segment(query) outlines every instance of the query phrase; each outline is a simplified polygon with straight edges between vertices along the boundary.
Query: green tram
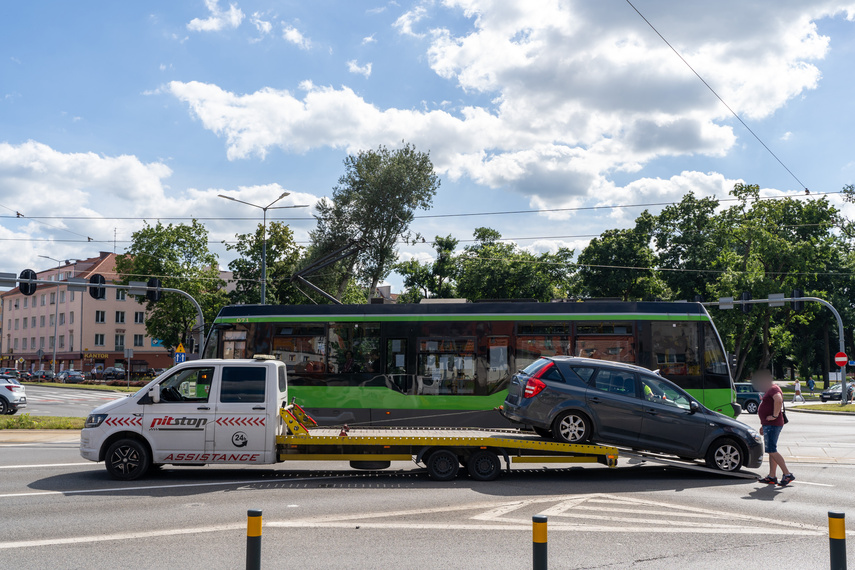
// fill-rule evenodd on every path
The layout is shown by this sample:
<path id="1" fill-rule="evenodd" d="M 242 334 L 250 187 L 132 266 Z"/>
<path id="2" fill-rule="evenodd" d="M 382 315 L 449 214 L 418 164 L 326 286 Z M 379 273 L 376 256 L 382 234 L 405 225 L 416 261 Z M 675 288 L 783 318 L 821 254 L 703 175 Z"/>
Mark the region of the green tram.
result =
<path id="1" fill-rule="evenodd" d="M 223 307 L 215 321 L 203 351 L 206 358 L 249 358 L 256 354 L 271 354 L 287 364 L 291 395 L 322 424 L 452 426 L 496 427 L 509 424 L 494 409 L 503 404 L 511 376 L 541 356 L 571 355 L 637 364 L 660 373 L 680 385 L 709 408 L 735 418 L 739 409 L 723 343 L 706 309 L 698 303 L 585 301 L 581 302 L 513 302 L 340 305 L 238 305 Z"/>

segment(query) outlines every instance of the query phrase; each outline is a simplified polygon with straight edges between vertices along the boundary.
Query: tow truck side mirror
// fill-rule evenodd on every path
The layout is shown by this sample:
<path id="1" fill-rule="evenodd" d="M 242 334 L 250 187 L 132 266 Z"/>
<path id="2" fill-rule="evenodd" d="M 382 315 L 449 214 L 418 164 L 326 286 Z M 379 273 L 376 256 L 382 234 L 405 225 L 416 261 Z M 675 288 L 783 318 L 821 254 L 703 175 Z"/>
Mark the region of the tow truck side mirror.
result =
<path id="1" fill-rule="evenodd" d="M 156 404 L 160 402 L 160 384 L 155 384 L 149 391 L 150 398 L 152 402 Z"/>

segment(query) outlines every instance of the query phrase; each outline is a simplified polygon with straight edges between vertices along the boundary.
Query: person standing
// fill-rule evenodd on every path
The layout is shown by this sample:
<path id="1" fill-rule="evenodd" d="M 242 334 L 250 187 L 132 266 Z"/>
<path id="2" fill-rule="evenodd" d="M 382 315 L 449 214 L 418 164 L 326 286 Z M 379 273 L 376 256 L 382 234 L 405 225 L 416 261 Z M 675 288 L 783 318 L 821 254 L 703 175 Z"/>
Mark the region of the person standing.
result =
<path id="1" fill-rule="evenodd" d="M 798 379 L 795 381 L 794 388 L 793 403 L 799 402 L 804 403 L 805 401 L 801 393 L 801 383 Z"/>
<path id="2" fill-rule="evenodd" d="M 784 400 L 781 388 L 774 383 L 771 372 L 765 370 L 755 372 L 751 382 L 757 390 L 764 393 L 757 411 L 761 424 L 760 432 L 764 437 L 765 449 L 768 454 L 769 464 L 769 475 L 758 481 L 765 484 L 776 484 L 783 487 L 795 480 L 795 476 L 788 469 L 784 459 L 777 449 L 778 440 L 784 425 Z M 780 466 L 782 473 L 782 478 L 779 484 L 777 477 L 777 470 Z"/>
<path id="3" fill-rule="evenodd" d="M 815 385 L 815 380 L 810 376 L 808 376 L 807 383 L 808 388 L 810 392 L 811 396 L 814 396 Z"/>

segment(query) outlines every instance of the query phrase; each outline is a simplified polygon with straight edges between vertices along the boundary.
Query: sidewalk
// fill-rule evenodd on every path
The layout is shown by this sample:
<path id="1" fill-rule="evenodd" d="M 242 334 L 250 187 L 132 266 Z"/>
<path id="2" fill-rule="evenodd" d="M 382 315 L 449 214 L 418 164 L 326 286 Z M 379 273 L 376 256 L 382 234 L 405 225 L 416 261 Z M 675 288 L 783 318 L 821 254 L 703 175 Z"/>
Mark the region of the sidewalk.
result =
<path id="1" fill-rule="evenodd" d="M 70 443 L 68 442 L 78 443 L 80 439 L 80 430 L 50 430 L 28 429 L 5 429 L 0 431 L 0 443 Z"/>

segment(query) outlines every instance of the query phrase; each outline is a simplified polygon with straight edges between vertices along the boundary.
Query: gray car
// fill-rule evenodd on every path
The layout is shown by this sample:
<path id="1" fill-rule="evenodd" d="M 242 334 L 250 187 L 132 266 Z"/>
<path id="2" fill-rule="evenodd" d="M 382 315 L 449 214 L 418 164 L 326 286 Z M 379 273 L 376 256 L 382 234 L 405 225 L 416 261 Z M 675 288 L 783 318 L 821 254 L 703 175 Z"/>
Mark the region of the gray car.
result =
<path id="1" fill-rule="evenodd" d="M 762 437 L 751 427 L 708 409 L 670 381 L 644 368 L 632 365 L 577 357 L 551 357 L 539 359 L 513 377 L 501 413 L 511 421 L 531 426 L 539 435 L 570 443 L 584 443 L 589 441 L 673 455 L 686 459 L 704 459 L 709 466 L 724 471 L 736 471 L 744 465 L 754 468 L 761 466 L 764 450 Z"/>

